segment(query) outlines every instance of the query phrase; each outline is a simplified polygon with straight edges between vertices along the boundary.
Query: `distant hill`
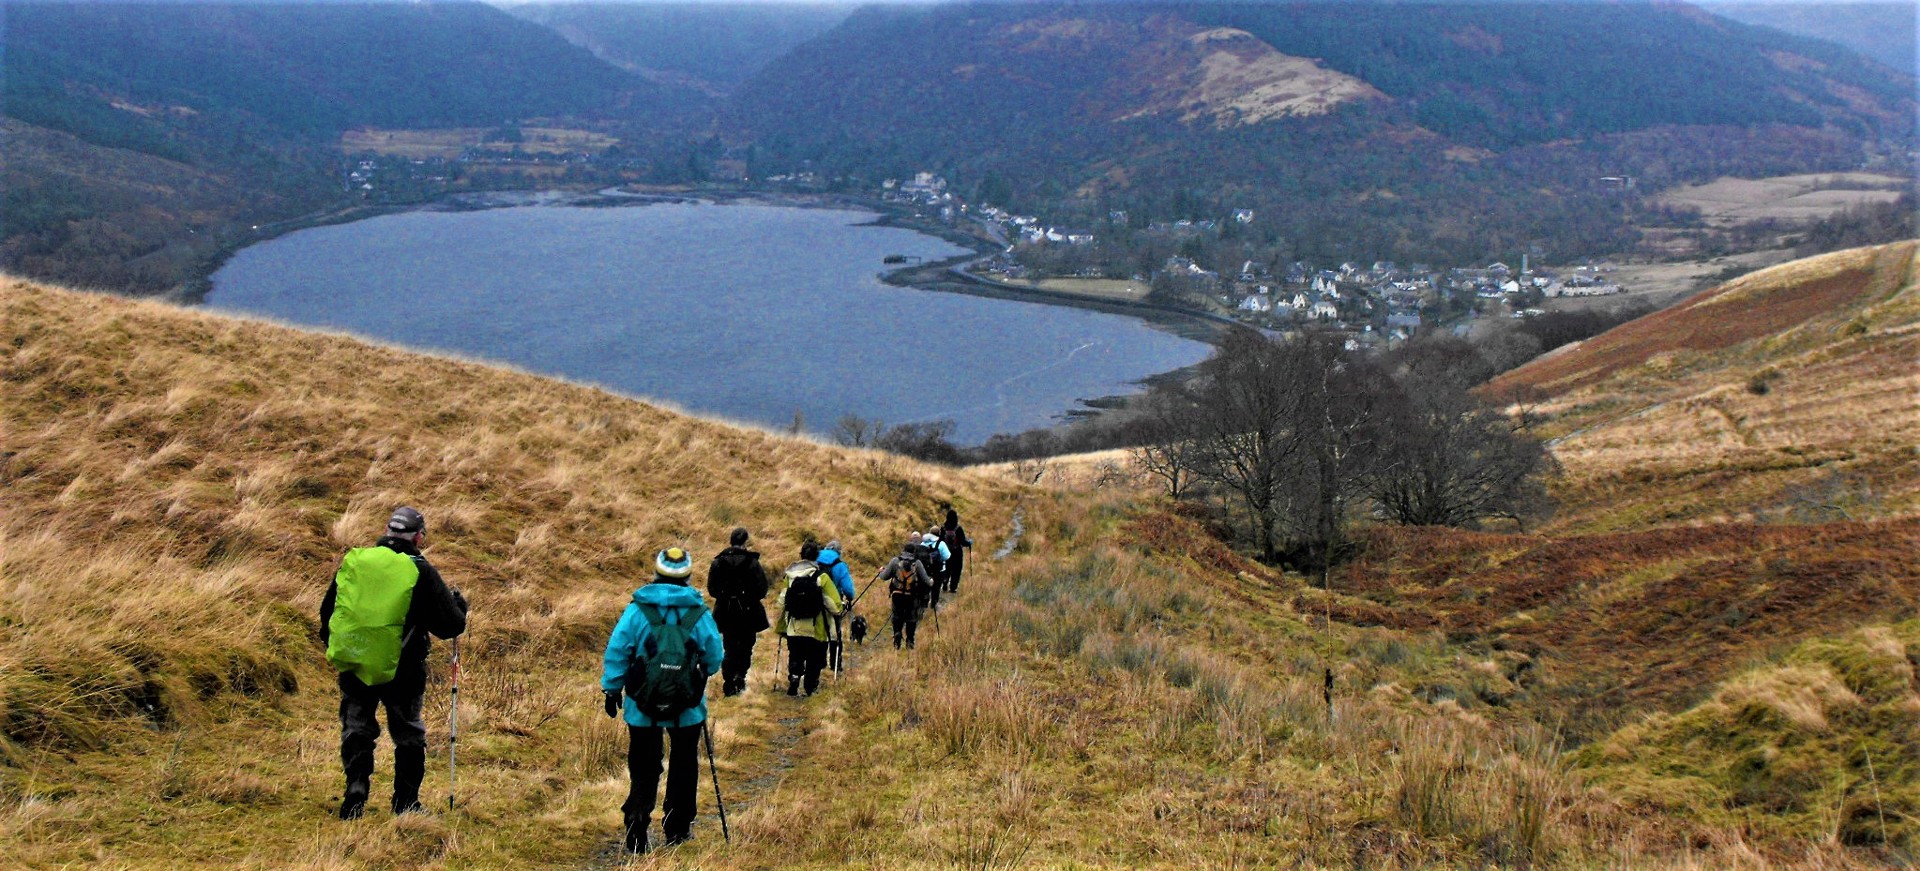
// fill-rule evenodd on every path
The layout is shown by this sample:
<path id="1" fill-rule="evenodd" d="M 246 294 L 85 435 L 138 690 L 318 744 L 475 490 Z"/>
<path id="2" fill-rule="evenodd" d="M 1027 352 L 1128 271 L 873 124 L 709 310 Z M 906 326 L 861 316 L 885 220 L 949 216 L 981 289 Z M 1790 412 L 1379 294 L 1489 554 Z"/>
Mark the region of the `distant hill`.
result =
<path id="1" fill-rule="evenodd" d="M 437 0 L 426 3 L 5 3 L 3 107 L 14 142 L 0 156 L 0 171 L 8 180 L 0 265 L 50 278 L 145 293 L 171 289 L 244 218 L 248 224 L 301 215 L 340 195 L 343 180 L 334 146 L 341 132 L 354 127 L 495 127 L 531 118 L 611 119 L 666 110 L 675 93 L 610 65 L 546 29 L 475 1 Z"/>
<path id="2" fill-rule="evenodd" d="M 1920 241 L 1829 254 L 1759 271 L 1506 373 L 1484 389 L 1492 397 L 1521 397 L 1540 416 L 1570 480 L 1556 529 L 1599 531 L 1663 524 L 1790 518 L 1868 519 L 1920 513 L 1920 464 L 1911 447 L 1920 437 L 1913 361 L 1920 358 Z"/>
<path id="3" fill-rule="evenodd" d="M 1528 247 L 1589 252 L 1627 243 L 1621 200 L 1593 195 L 1601 176 L 1631 176 L 1650 189 L 1685 180 L 1814 169 L 1833 171 L 1903 150 L 1913 131 L 1914 81 L 1834 46 L 1715 18 L 1690 7 L 1643 4 L 1022 4 L 869 7 L 772 64 L 741 88 L 723 115 L 725 131 L 770 157 L 865 178 L 929 168 L 952 174 L 968 194 L 1089 224 L 1123 208 L 1132 220 L 1219 217 L 1243 207 L 1265 216 L 1248 229 L 1266 240 L 1289 239 L 1323 260 L 1372 253 L 1409 259 L 1470 258 Z"/>
<path id="4" fill-rule="evenodd" d="M 825 3 L 623 2 L 536 2 L 503 2 L 498 5 L 515 15 L 546 26 L 605 60 L 651 80 L 694 88 L 714 96 L 724 95 L 796 46 L 832 28 L 853 12 L 854 4 Z"/>
<path id="5" fill-rule="evenodd" d="M 1829 41 L 1847 47 L 1894 69 L 1912 73 L 1920 64 L 1916 58 L 1916 31 L 1920 29 L 1920 10 L 1911 2 L 1723 2 L 1708 0 L 1699 5 L 1714 14 L 1747 24 L 1763 26 L 1787 33 Z"/>

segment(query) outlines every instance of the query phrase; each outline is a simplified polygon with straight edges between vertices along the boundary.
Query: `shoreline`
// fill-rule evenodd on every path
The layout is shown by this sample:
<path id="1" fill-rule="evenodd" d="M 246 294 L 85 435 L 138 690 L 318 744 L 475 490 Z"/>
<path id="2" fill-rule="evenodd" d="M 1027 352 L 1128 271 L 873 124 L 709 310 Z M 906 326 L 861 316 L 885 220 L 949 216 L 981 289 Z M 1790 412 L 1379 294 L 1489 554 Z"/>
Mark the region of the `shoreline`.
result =
<path id="1" fill-rule="evenodd" d="M 584 208 L 623 208 L 670 204 L 758 205 L 772 207 L 870 212 L 872 218 L 852 225 L 902 229 L 934 237 L 967 250 L 937 261 L 902 265 L 884 270 L 877 276 L 884 284 L 926 292 L 948 293 L 1093 311 L 1136 319 L 1156 330 L 1217 347 L 1229 328 L 1240 324 L 1220 317 L 1157 303 L 1107 299 L 1002 284 L 967 273 L 963 266 L 1001 249 L 995 241 L 960 228 L 922 219 L 900 205 L 851 194 L 770 191 L 745 188 L 695 188 L 636 186 L 623 188 L 474 191 L 452 193 L 417 203 L 355 204 L 326 209 L 252 229 L 244 240 L 224 243 L 192 278 L 162 298 L 187 306 L 205 306 L 213 289 L 212 277 L 240 251 L 298 231 L 411 212 L 466 212 L 535 206 L 564 206 Z M 1154 384 L 1189 379 L 1195 366 L 1148 374 L 1128 383 L 1137 389 L 1131 392 L 1079 398 L 1056 415 L 1054 423 L 1033 429 L 1061 430 L 1076 423 L 1122 410 Z"/>

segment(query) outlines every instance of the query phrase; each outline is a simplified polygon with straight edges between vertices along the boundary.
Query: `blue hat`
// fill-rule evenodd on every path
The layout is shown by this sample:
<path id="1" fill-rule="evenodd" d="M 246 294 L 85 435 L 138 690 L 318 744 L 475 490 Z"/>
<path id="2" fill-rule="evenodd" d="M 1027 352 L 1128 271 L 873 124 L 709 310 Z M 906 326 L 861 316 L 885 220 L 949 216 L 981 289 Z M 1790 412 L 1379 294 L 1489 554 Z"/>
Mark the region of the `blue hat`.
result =
<path id="1" fill-rule="evenodd" d="M 657 574 L 666 578 L 685 579 L 691 575 L 691 557 L 685 550 L 679 547 L 671 547 L 657 553 L 655 566 Z"/>

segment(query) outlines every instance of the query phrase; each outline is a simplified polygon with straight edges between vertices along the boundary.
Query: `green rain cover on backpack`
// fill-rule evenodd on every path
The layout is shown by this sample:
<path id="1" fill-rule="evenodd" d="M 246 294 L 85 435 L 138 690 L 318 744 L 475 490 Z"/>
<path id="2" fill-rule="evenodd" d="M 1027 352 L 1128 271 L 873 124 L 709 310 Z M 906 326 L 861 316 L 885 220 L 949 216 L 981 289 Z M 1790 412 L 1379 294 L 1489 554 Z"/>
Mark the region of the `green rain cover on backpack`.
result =
<path id="1" fill-rule="evenodd" d="M 326 651 L 327 660 L 341 673 L 352 673 L 368 687 L 388 683 L 395 677 L 401 653 L 403 628 L 420 571 L 412 556 L 378 546 L 352 549 L 346 554 L 336 575 L 336 603 L 329 621 L 329 639 Z"/>
<path id="2" fill-rule="evenodd" d="M 706 679 L 698 647 L 693 638 L 693 629 L 706 612 L 703 607 L 682 607 L 676 619 L 667 619 L 657 606 L 638 604 L 649 629 L 638 648 L 623 681 L 623 689 L 643 714 L 656 721 L 673 719 L 699 704 L 704 697 Z"/>

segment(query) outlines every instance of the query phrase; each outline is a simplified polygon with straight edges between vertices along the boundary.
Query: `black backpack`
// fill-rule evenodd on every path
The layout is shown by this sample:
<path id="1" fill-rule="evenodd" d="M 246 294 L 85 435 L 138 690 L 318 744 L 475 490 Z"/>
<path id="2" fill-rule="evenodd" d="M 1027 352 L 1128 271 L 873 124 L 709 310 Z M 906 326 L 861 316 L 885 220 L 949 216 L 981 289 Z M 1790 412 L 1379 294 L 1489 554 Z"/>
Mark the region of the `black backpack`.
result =
<path id="1" fill-rule="evenodd" d="M 656 606 L 642 603 L 639 608 L 649 627 L 645 640 L 636 650 L 623 682 L 624 690 L 643 714 L 655 720 L 672 719 L 700 703 L 704 696 L 707 677 L 702 666 L 699 648 L 693 639 L 693 629 L 705 611 L 704 607 L 684 607 L 677 618 L 668 621 Z"/>
<path id="2" fill-rule="evenodd" d="M 921 544 L 920 556 L 930 577 L 937 578 L 944 573 L 945 561 L 940 557 L 937 543 L 932 545 Z"/>
<path id="3" fill-rule="evenodd" d="M 825 599 L 819 580 L 821 572 L 817 567 L 796 575 L 793 568 L 788 570 L 789 583 L 785 599 L 785 611 L 790 619 L 809 620 L 817 618 L 825 608 Z"/>

